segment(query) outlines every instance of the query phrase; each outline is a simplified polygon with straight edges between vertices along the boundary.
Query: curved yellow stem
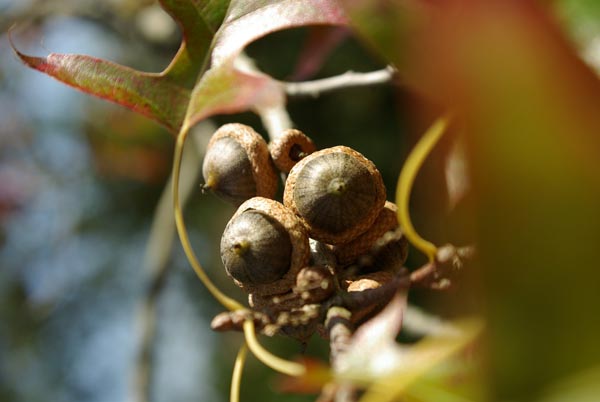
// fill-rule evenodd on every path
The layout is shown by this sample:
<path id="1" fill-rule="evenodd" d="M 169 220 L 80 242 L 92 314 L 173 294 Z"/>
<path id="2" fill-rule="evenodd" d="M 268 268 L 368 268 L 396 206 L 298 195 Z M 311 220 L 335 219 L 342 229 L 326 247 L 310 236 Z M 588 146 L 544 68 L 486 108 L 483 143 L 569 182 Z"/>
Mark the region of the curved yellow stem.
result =
<path id="1" fill-rule="evenodd" d="M 242 375 L 244 364 L 246 360 L 247 354 L 248 349 L 246 344 L 244 343 L 238 352 L 235 362 L 232 377 L 230 392 L 230 402 L 240 402 L 240 388 Z"/>
<path id="2" fill-rule="evenodd" d="M 226 308 L 231 311 L 244 308 L 240 303 L 221 292 L 212 282 L 200 264 L 191 246 L 184 221 L 179 198 L 179 179 L 181 167 L 181 163 L 184 145 L 189 129 L 185 124 L 181 130 L 177 138 L 174 154 L 173 169 L 173 206 L 177 230 L 180 238 L 181 243 L 187 258 L 199 279 L 202 281 L 212 295 Z"/>
<path id="3" fill-rule="evenodd" d="M 243 328 L 248 347 L 255 356 L 266 365 L 279 372 L 292 376 L 301 376 L 305 374 L 306 370 L 305 366 L 299 363 L 285 360 L 274 355 L 269 352 L 261 346 L 256 337 L 254 323 L 251 319 L 244 321 Z"/>
<path id="4" fill-rule="evenodd" d="M 434 123 L 421 138 L 409 155 L 402 168 L 398 181 L 396 193 L 396 201 L 398 208 L 398 220 L 409 242 L 429 257 L 430 262 L 434 261 L 437 251 L 437 247 L 432 243 L 422 238 L 416 231 L 411 221 L 409 213 L 409 203 L 411 190 L 416 176 L 424 161 L 447 128 L 450 116 L 443 116 L 435 121 Z"/>

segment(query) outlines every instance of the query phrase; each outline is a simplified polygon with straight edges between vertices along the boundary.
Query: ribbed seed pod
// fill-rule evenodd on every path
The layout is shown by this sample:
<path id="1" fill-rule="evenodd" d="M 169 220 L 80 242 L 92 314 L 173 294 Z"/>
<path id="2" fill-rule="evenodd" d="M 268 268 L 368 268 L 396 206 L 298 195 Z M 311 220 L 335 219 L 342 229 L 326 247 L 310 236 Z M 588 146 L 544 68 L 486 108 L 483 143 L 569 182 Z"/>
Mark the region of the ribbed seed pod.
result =
<path id="1" fill-rule="evenodd" d="M 221 257 L 227 273 L 237 285 L 249 293 L 255 293 L 259 295 L 269 295 L 283 293 L 291 290 L 296 280 L 296 276 L 300 269 L 308 263 L 310 253 L 307 233 L 298 218 L 282 204 L 276 201 L 260 197 L 255 197 L 242 204 L 226 226 L 221 241 Z"/>
<path id="2" fill-rule="evenodd" d="M 221 126 L 214 134 L 209 142 L 203 164 L 202 170 L 205 182 L 203 187 L 212 191 L 221 198 L 237 206 L 246 200 L 255 196 L 274 198 L 277 188 L 278 178 L 269 154 L 268 147 L 264 139 L 250 127 L 242 124 L 232 123 Z"/>
<path id="3" fill-rule="evenodd" d="M 397 218 L 397 207 L 393 202 L 386 201 L 384 208 L 380 212 L 377 218 L 368 230 L 350 242 L 332 247 L 332 250 L 336 257 L 339 265 L 344 266 L 353 263 L 358 257 L 373 252 L 377 245 L 377 241 L 383 237 L 386 233 L 395 229 L 399 226 Z M 407 243 L 405 238 L 401 237 L 400 251 L 405 250 L 404 257 L 400 264 L 405 263 Z"/>
<path id="4" fill-rule="evenodd" d="M 291 170 L 286 182 L 284 194 L 284 203 L 300 216 L 310 233 L 310 237 L 328 244 L 339 244 L 349 242 L 368 229 L 374 222 L 385 203 L 386 192 L 381 175 L 373 163 L 355 150 L 344 146 L 339 146 L 315 152 L 303 159 Z"/>
<path id="5" fill-rule="evenodd" d="M 360 272 L 395 271 L 401 269 L 408 255 L 408 241 L 399 227 L 386 233 L 376 240 L 374 244 L 366 258 L 360 257 L 357 261 Z"/>
<path id="6" fill-rule="evenodd" d="M 296 163 L 316 150 L 316 146 L 310 138 L 300 131 L 296 129 L 287 129 L 278 137 L 269 144 L 269 150 L 273 161 L 277 168 L 284 173 L 288 173 Z"/>

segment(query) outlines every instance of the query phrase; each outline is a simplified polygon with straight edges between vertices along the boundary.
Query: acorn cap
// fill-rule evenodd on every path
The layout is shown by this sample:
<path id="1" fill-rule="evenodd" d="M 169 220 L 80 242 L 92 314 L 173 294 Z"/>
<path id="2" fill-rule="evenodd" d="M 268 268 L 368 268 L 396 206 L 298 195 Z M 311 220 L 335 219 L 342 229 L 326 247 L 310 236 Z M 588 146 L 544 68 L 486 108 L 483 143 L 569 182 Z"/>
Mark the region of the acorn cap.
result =
<path id="1" fill-rule="evenodd" d="M 397 208 L 395 204 L 386 200 L 384 207 L 380 212 L 375 221 L 368 230 L 360 235 L 350 242 L 338 245 L 332 246 L 331 249 L 335 255 L 339 264 L 343 266 L 350 264 L 359 257 L 370 252 L 377 240 L 381 238 L 387 232 L 396 229 L 399 225 L 397 218 Z"/>
<path id="2" fill-rule="evenodd" d="M 278 177 L 270 157 L 268 147 L 264 139 L 250 127 L 239 123 L 230 123 L 222 126 L 214 133 L 208 144 L 202 170 L 205 182 L 203 187 L 212 191 L 221 198 L 235 205 L 239 205 L 246 200 L 255 196 L 274 198 L 277 190 Z"/>
<path id="3" fill-rule="evenodd" d="M 298 218 L 287 208 L 277 201 L 261 197 L 254 197 L 241 205 L 229 222 L 226 227 L 221 240 L 221 256 L 227 273 L 237 285 L 249 293 L 254 293 L 258 295 L 270 295 L 284 293 L 291 290 L 295 283 L 297 274 L 308 262 L 310 255 L 308 236 L 305 229 Z"/>
<path id="4" fill-rule="evenodd" d="M 311 238 L 330 244 L 339 244 L 349 242 L 368 229 L 374 222 L 385 203 L 386 192 L 381 175 L 373 163 L 355 150 L 344 146 L 338 146 L 315 152 L 303 159 L 293 167 L 286 181 L 284 196 L 284 204 L 298 214 L 308 229 Z"/>
<path id="5" fill-rule="evenodd" d="M 316 147 L 312 140 L 302 132 L 296 129 L 287 129 L 279 136 L 269 143 L 269 150 L 273 161 L 276 167 L 282 172 L 287 173 L 303 158 L 316 151 Z"/>

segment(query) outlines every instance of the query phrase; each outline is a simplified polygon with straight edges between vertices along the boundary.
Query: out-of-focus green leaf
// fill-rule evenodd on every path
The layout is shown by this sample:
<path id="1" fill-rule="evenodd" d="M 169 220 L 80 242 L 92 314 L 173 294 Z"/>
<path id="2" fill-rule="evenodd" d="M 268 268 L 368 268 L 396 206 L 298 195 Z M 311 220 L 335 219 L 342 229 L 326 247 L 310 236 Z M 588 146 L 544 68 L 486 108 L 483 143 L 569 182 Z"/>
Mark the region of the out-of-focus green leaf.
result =
<path id="1" fill-rule="evenodd" d="M 566 26 L 576 39 L 583 42 L 587 42 L 600 35 L 600 2 L 593 0 L 557 0 L 552 2 L 559 17 L 566 22 Z"/>
<path id="2" fill-rule="evenodd" d="M 600 237 L 600 82 L 597 75 L 580 59 L 578 51 L 551 13 L 550 3 L 531 0 L 451 0 L 431 3 L 427 17 L 419 21 L 409 42 L 403 33 L 379 36 L 351 12 L 352 22 L 372 41 L 392 60 L 402 63 L 400 72 L 407 83 L 457 115 L 465 127 L 468 157 L 477 209 L 473 211 L 478 233 L 477 239 L 487 316 L 490 359 L 491 400 L 536 400 L 551 383 L 600 363 L 598 307 L 600 303 L 600 273 L 598 269 L 597 244 Z M 594 9 L 598 2 L 571 2 Z M 373 9 L 383 2 L 374 2 Z"/>
<path id="3" fill-rule="evenodd" d="M 363 402 L 379 401 L 391 401 L 406 393 L 408 388 L 429 376 L 429 380 L 435 379 L 438 388 L 443 384 L 443 380 L 455 374 L 458 370 L 446 370 L 442 377 L 430 376 L 434 369 L 439 369 L 443 363 L 448 363 L 448 359 L 471 343 L 482 330 L 482 322 L 476 318 L 440 325 L 437 332 L 412 345 L 398 344 L 395 339 L 402 326 L 402 320 L 406 304 L 407 290 L 400 290 L 383 311 L 357 329 L 346 352 L 338 358 L 336 376 L 341 380 L 350 380 L 358 384 L 368 386 Z"/>
<path id="4" fill-rule="evenodd" d="M 593 402 L 597 401 L 600 394 L 600 365 L 569 376 L 568 378 L 559 380 L 546 389 L 540 402 L 564 402 L 568 401 L 587 402 Z"/>
<path id="5" fill-rule="evenodd" d="M 434 336 L 429 336 L 411 346 L 394 344 L 394 350 L 390 349 L 386 351 L 382 350 L 378 352 L 389 359 L 389 365 L 385 372 L 379 373 L 375 376 L 368 378 L 370 374 L 355 367 L 353 373 L 347 372 L 351 379 L 358 375 L 358 379 L 372 381 L 361 402 L 377 402 L 392 401 L 405 394 L 410 394 L 411 386 L 424 387 L 429 380 L 431 389 L 436 388 L 440 393 L 445 379 L 454 377 L 460 371 L 455 369 L 444 371 L 444 375 L 434 381 L 429 378 L 433 372 L 462 350 L 472 343 L 482 330 L 482 322 L 478 319 L 467 319 L 455 322 L 448 326 L 449 330 Z M 449 396 L 458 395 L 458 387 L 455 391 L 449 390 L 445 393 Z M 442 398 L 434 399 L 427 398 L 418 400 L 436 401 L 442 401 Z M 371 359 L 376 357 L 371 355 Z"/>
<path id="6" fill-rule="evenodd" d="M 407 289 L 401 289 L 382 311 L 357 329 L 347 350 L 338 359 L 339 375 L 353 378 L 366 383 L 387 374 L 401 363 L 403 353 L 395 339 L 401 328 L 403 315 L 407 302 Z"/>
<path id="7" fill-rule="evenodd" d="M 469 159 L 477 208 L 474 212 L 478 235 L 477 239 L 488 324 L 491 393 L 494 400 L 536 400 L 549 384 L 600 362 L 598 307 L 600 303 L 600 273 L 598 269 L 597 244 L 600 237 L 600 112 L 600 79 L 579 57 L 577 51 L 546 8 L 534 1 L 456 1 L 444 2 L 419 35 L 407 69 L 413 83 L 447 107 L 457 111 L 465 125 Z"/>
<path id="8" fill-rule="evenodd" d="M 563 23 L 566 28 L 567 32 L 574 41 L 579 49 L 580 56 L 593 67 L 600 76 L 600 2 L 593 0 L 557 0 L 554 3 L 558 19 Z"/>
<path id="9" fill-rule="evenodd" d="M 183 40 L 180 48 L 169 66 L 161 73 L 150 73 L 142 72 L 104 60 L 83 55 L 61 54 L 51 54 L 46 57 L 35 57 L 26 55 L 14 48 L 17 55 L 26 65 L 51 76 L 67 84 L 90 94 L 115 102 L 147 116 L 166 126 L 170 131 L 177 132 L 184 118 L 190 94 L 191 87 L 205 66 L 214 34 L 227 7 L 227 1 L 173 0 L 161 0 L 162 7 L 179 23 L 183 31 Z"/>
<path id="10" fill-rule="evenodd" d="M 331 368 L 326 364 L 318 360 L 311 358 L 304 358 L 300 361 L 306 368 L 305 375 L 294 377 L 288 376 L 282 377 L 277 380 L 275 386 L 279 392 L 301 394 L 318 394 L 326 384 L 333 380 L 333 374 Z"/>
<path id="11" fill-rule="evenodd" d="M 373 49 L 377 51 L 386 61 L 394 63 L 401 73 L 408 54 L 407 50 L 412 45 L 414 32 L 422 26 L 431 8 L 427 3 L 420 0 L 342 0 L 343 5 L 351 20 L 351 25 Z"/>

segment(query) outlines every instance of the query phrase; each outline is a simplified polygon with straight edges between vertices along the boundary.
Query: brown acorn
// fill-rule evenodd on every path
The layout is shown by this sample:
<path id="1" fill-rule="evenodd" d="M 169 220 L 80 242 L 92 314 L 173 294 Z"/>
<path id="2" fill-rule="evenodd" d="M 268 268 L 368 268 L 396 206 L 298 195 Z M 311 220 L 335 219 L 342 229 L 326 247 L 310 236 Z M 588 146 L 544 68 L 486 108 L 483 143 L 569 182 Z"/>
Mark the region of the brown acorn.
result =
<path id="1" fill-rule="evenodd" d="M 269 154 L 268 147 L 264 139 L 250 127 L 242 124 L 232 123 L 223 125 L 214 133 L 209 142 L 203 164 L 202 170 L 205 183 L 202 188 L 213 191 L 217 196 L 237 206 L 246 200 L 255 196 L 274 198 L 277 188 L 278 178 Z"/>
<path id="2" fill-rule="evenodd" d="M 269 143 L 269 150 L 273 161 L 276 167 L 281 171 L 285 173 L 288 173 L 296 163 L 316 150 L 316 146 L 310 138 L 300 131 L 296 129 L 287 129 L 279 136 Z"/>
<path id="3" fill-rule="evenodd" d="M 332 250 L 341 266 L 345 266 L 354 262 L 360 257 L 366 255 L 372 256 L 384 252 L 383 247 L 388 247 L 388 254 L 395 246 L 398 262 L 401 265 L 405 262 L 408 250 L 408 244 L 406 239 L 401 232 L 396 237 L 392 238 L 395 235 L 387 233 L 398 228 L 399 224 L 397 218 L 397 207 L 393 202 L 386 201 L 384 208 L 381 210 L 376 220 L 369 229 L 350 242 L 331 247 Z M 393 241 L 396 245 L 390 245 Z"/>
<path id="4" fill-rule="evenodd" d="M 349 242 L 365 231 L 372 225 L 384 205 L 386 198 L 386 192 L 381 175 L 373 163 L 355 150 L 344 146 L 337 146 L 312 153 L 292 168 L 286 182 L 284 194 L 284 204 L 298 214 L 309 231 L 310 237 L 328 244 L 339 244 Z"/>
<path id="5" fill-rule="evenodd" d="M 291 290 L 295 283 L 298 272 L 308 263 L 310 255 L 308 236 L 299 219 L 287 208 L 277 201 L 260 197 L 254 197 L 240 206 L 225 228 L 221 241 L 221 257 L 227 273 L 235 283 L 247 292 L 259 295 L 269 295 L 285 293 Z"/>

